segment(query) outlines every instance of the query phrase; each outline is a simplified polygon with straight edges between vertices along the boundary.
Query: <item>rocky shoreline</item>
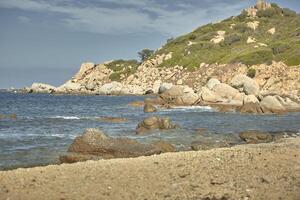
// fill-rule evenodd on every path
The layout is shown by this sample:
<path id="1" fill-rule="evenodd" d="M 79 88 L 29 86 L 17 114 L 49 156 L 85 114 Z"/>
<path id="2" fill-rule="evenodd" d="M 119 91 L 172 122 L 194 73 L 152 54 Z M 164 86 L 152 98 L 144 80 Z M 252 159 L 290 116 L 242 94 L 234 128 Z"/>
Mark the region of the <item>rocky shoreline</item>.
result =
<path id="1" fill-rule="evenodd" d="M 4 199 L 33 199 L 37 198 L 52 199 L 58 198 L 63 199 L 155 199 L 292 199 L 296 199 L 300 196 L 299 189 L 299 171 L 300 141 L 298 137 L 293 139 L 282 139 L 277 142 L 268 144 L 240 145 L 235 147 L 215 149 L 207 151 L 168 153 L 156 156 L 143 157 L 127 159 L 118 159 L 86 162 L 73 164 L 66 164 L 28 169 L 19 169 L 11 171 L 0 172 L 0 196 Z"/>

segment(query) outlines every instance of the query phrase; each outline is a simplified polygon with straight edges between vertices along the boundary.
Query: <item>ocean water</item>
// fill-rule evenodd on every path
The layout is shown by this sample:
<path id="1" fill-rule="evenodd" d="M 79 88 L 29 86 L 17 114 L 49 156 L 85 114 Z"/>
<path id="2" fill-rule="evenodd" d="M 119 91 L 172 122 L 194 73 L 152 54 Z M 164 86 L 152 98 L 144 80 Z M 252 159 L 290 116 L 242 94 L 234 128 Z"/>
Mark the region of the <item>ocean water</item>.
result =
<path id="1" fill-rule="evenodd" d="M 75 137 L 81 135 L 85 128 L 99 128 L 112 137 L 127 137 L 135 139 L 143 143 L 148 143 L 157 140 L 164 140 L 173 144 L 180 150 L 188 150 L 193 141 L 217 141 L 227 140 L 239 143 L 238 133 L 247 130 L 259 130 L 273 132 L 286 132 L 299 133 L 300 129 L 300 113 L 294 113 L 283 115 L 242 115 L 238 113 L 219 113 L 209 107 L 179 107 L 169 110 L 163 109 L 154 114 L 147 114 L 143 113 L 143 108 L 128 106 L 129 103 L 135 101 L 142 101 L 145 97 L 127 96 L 82 96 L 60 95 L 36 94 L 19 94 L 4 92 L 0 92 L 0 114 L 6 114 L 17 113 L 17 119 L 0 119 L 0 170 L 57 163 L 59 155 L 65 152 Z M 175 122 L 179 124 L 182 128 L 176 130 L 162 131 L 155 131 L 149 135 L 139 136 L 135 135 L 135 129 L 138 124 L 144 117 L 155 115 L 169 117 Z M 127 119 L 127 122 L 118 123 L 102 122 L 96 119 L 100 117 L 122 117 Z M 197 129 L 206 130 L 201 135 Z"/>

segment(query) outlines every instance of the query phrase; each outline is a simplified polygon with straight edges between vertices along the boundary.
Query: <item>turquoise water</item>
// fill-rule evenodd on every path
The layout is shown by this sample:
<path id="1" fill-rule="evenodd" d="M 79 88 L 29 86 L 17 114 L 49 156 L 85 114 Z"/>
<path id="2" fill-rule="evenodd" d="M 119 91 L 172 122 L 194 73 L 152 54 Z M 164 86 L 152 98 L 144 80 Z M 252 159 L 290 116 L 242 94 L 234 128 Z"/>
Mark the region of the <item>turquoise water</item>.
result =
<path id="1" fill-rule="evenodd" d="M 129 137 L 145 143 L 161 139 L 169 142 L 176 146 L 179 150 L 188 150 L 192 142 L 198 140 L 231 140 L 237 142 L 241 142 L 238 138 L 238 132 L 248 130 L 259 130 L 273 132 L 277 132 L 281 131 L 298 133 L 300 129 L 300 113 L 295 113 L 284 115 L 270 115 L 266 116 L 250 115 L 243 115 L 236 113 L 219 113 L 208 107 L 180 107 L 170 110 L 161 110 L 157 113 L 153 114 L 147 114 L 143 113 L 143 108 L 128 106 L 128 103 L 135 101 L 142 101 L 145 97 L 123 96 L 81 96 L 59 95 L 37 94 L 20 94 L 0 92 L 0 114 L 6 114 L 17 113 L 17 119 L 0 119 L 0 169 L 5 169 L 56 163 L 60 154 L 65 152 L 75 137 L 79 135 L 87 128 L 98 128 L 102 130 L 112 137 Z M 182 129 L 167 131 L 156 131 L 149 135 L 143 136 L 139 136 L 135 135 L 135 129 L 138 123 L 144 118 L 153 115 L 167 116 L 180 125 Z M 95 119 L 99 117 L 123 117 L 129 120 L 122 123 L 115 123 L 101 122 Z M 206 134 L 198 134 L 196 129 L 207 129 Z"/>

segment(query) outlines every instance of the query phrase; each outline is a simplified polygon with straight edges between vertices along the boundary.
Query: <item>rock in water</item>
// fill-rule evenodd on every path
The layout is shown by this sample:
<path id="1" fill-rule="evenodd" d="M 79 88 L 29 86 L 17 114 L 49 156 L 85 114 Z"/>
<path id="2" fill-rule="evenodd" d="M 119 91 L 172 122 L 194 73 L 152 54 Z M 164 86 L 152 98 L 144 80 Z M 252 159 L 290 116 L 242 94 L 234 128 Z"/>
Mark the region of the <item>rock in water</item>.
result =
<path id="1" fill-rule="evenodd" d="M 278 99 L 274 96 L 268 96 L 264 98 L 263 98 L 261 102 L 260 101 L 260 105 L 264 113 L 276 113 L 285 112 L 286 110 L 285 108 Z"/>
<path id="2" fill-rule="evenodd" d="M 33 83 L 30 89 L 30 92 L 41 93 L 52 93 L 56 91 L 56 88 L 55 87 L 48 84 L 40 83 Z"/>
<path id="3" fill-rule="evenodd" d="M 156 107 L 149 103 L 146 103 L 144 107 L 144 111 L 145 113 L 149 113 L 156 112 L 157 111 Z"/>
<path id="4" fill-rule="evenodd" d="M 71 145 L 68 150 L 68 154 L 64 155 L 60 157 L 61 162 L 74 162 L 87 160 L 92 159 L 100 159 L 123 158 L 136 157 L 143 156 L 147 156 L 157 154 L 159 154 L 166 151 L 158 146 L 138 143 L 137 141 L 131 139 L 125 138 L 112 138 L 106 135 L 101 131 L 97 129 L 86 129 L 83 135 L 76 138 Z"/>
<path id="5" fill-rule="evenodd" d="M 263 112 L 258 102 L 257 103 L 249 102 L 250 103 L 245 103 L 242 107 L 238 108 L 238 111 L 242 113 L 257 114 L 262 114 Z"/>
<path id="6" fill-rule="evenodd" d="M 163 130 L 165 130 L 174 129 L 178 127 L 178 125 L 172 123 L 170 119 L 168 118 L 153 117 L 149 117 L 143 120 L 143 121 L 139 123 L 136 129 L 136 133 L 139 134 L 144 134 L 152 130 L 158 129 Z"/>
<path id="7" fill-rule="evenodd" d="M 244 131 L 246 132 L 241 132 L 239 135 L 241 139 L 248 143 L 254 144 L 259 143 L 265 143 L 272 142 L 273 140 L 273 136 L 269 133 L 258 131 Z"/>
<path id="8" fill-rule="evenodd" d="M 236 97 L 239 93 L 239 91 L 229 85 L 222 83 L 220 84 L 218 84 L 213 87 L 213 90 L 215 93 L 223 98 L 230 99 L 234 99 L 234 97 Z"/>

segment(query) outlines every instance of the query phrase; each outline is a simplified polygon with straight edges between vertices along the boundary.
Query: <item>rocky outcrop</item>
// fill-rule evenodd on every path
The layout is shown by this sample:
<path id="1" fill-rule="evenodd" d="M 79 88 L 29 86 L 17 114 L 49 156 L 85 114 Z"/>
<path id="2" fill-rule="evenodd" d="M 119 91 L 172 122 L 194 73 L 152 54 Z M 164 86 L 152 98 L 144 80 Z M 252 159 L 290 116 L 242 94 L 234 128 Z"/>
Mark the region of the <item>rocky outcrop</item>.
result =
<path id="1" fill-rule="evenodd" d="M 266 143 L 274 141 L 274 139 L 278 138 L 278 135 L 274 137 L 272 134 L 266 132 L 256 131 L 247 131 L 239 133 L 240 138 L 246 142 L 252 144 L 262 143 Z"/>
<path id="2" fill-rule="evenodd" d="M 260 105 L 264 113 L 280 113 L 294 111 L 300 111 L 300 105 L 297 103 L 288 98 L 284 98 L 276 95 L 277 96 L 267 96 L 261 100 Z"/>
<path id="3" fill-rule="evenodd" d="M 258 96 L 260 92 L 260 89 L 258 84 L 252 79 L 247 76 L 242 74 L 237 74 L 239 75 L 234 76 L 230 83 L 232 87 L 233 87 L 248 95 L 253 95 Z"/>
<path id="4" fill-rule="evenodd" d="M 112 138 L 108 136 L 101 131 L 97 129 L 86 129 L 82 136 L 77 137 L 73 142 L 69 148 L 67 154 L 61 156 L 60 159 L 61 162 L 75 162 L 89 160 L 120 158 L 127 158 L 132 157 L 147 156 L 151 155 L 158 154 L 169 151 L 170 147 L 166 148 L 166 143 L 165 145 L 157 144 L 156 145 L 142 144 L 134 140 L 126 138 Z"/>
<path id="5" fill-rule="evenodd" d="M 175 124 L 168 118 L 164 118 L 153 116 L 155 117 L 149 117 L 145 119 L 141 122 L 138 125 L 136 129 L 136 133 L 139 134 L 145 134 L 152 130 L 158 130 L 156 129 L 162 130 L 166 130 L 178 128 L 179 126 Z"/>
<path id="6" fill-rule="evenodd" d="M 223 83 L 219 84 L 218 84 L 213 87 L 212 91 L 213 91 L 221 97 L 227 99 L 235 99 L 235 98 L 239 93 L 240 92 L 236 89 L 227 84 Z"/>
<path id="7" fill-rule="evenodd" d="M 212 78 L 210 79 L 209 80 L 206 84 L 206 87 L 210 90 L 212 90 L 214 87 L 215 86 L 221 83 L 218 79 L 214 78 Z"/>
<path id="8" fill-rule="evenodd" d="M 28 90 L 29 93 L 33 92 L 36 93 L 52 93 L 56 91 L 56 87 L 52 86 L 48 84 L 40 83 L 33 83 L 31 87 Z"/>

